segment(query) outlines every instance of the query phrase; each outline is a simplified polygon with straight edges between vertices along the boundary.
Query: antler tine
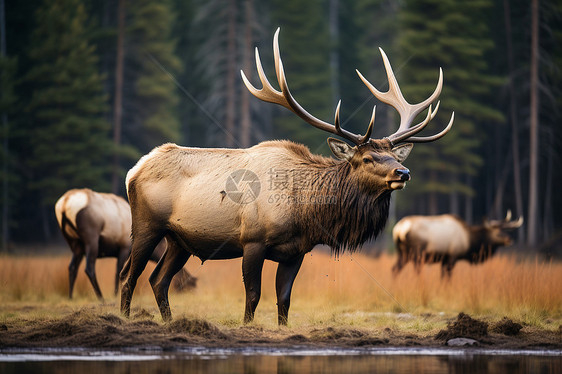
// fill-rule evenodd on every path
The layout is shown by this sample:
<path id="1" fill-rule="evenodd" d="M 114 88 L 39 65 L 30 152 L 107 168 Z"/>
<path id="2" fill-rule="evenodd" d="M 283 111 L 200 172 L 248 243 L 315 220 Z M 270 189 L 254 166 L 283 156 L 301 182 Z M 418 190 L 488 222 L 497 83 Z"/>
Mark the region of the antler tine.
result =
<path id="1" fill-rule="evenodd" d="M 504 220 L 506 222 L 507 222 L 511 221 L 512 215 L 512 213 L 510 209 L 509 209 L 506 214 L 506 216 Z"/>
<path id="2" fill-rule="evenodd" d="M 340 136 L 356 144 L 361 144 L 362 136 L 350 132 L 340 127 L 339 120 L 339 104 L 336 113 L 337 121 L 337 125 L 332 125 L 313 116 L 306 111 L 292 96 L 287 83 L 279 49 L 278 37 L 281 28 L 278 28 L 275 33 L 273 41 L 274 58 L 276 74 L 281 92 L 274 89 L 269 82 L 266 77 L 262 67 L 257 48 L 256 49 L 256 63 L 259 77 L 263 87 L 261 90 L 256 89 L 249 81 L 241 70 L 242 80 L 250 92 L 259 99 L 283 106 L 296 114 L 311 125 L 320 129 Z"/>
<path id="3" fill-rule="evenodd" d="M 241 69 L 241 76 L 244 83 L 248 90 L 255 96 L 260 99 L 264 101 L 273 103 L 278 104 L 291 109 L 287 104 L 282 95 L 282 93 L 273 88 L 273 87 L 268 80 L 263 69 L 260 58 L 258 49 L 255 47 L 255 57 L 258 76 L 262 84 L 263 88 L 259 89 L 255 88 L 249 81 L 244 73 Z"/>
<path id="4" fill-rule="evenodd" d="M 365 135 L 361 138 L 361 142 L 360 144 L 366 143 L 369 140 L 374 126 L 376 109 L 376 104 L 373 108 L 371 119 L 369 123 L 367 131 Z"/>
<path id="5" fill-rule="evenodd" d="M 521 216 L 520 216 L 517 221 L 506 221 L 501 224 L 502 227 L 506 229 L 515 229 L 521 227 L 524 221 L 523 217 Z"/>
<path id="6" fill-rule="evenodd" d="M 334 125 L 337 132 L 340 133 L 341 131 L 340 119 L 340 115 L 341 99 L 340 99 L 336 107 L 334 119 Z"/>
<path id="7" fill-rule="evenodd" d="M 376 97 L 383 102 L 392 106 L 397 110 L 400 116 L 400 125 L 397 131 L 386 138 L 394 144 L 407 140 L 413 142 L 427 142 L 436 140 L 445 135 L 453 124 L 450 122 L 446 131 L 440 133 L 435 136 L 421 138 L 412 136 L 422 130 L 436 114 L 439 106 L 439 102 L 434 111 L 430 110 L 425 120 L 416 126 L 411 127 L 412 122 L 418 114 L 430 105 L 441 93 L 443 81 L 443 73 L 441 67 L 439 70 L 439 77 L 436 89 L 429 98 L 417 104 L 411 104 L 406 101 L 401 91 L 387 56 L 383 50 L 379 48 L 382 56 L 389 84 L 389 90 L 383 93 L 376 89 L 357 69 L 356 71 L 360 78 L 373 94 Z"/>
<path id="8" fill-rule="evenodd" d="M 392 144 L 397 144 L 401 141 L 408 138 L 417 133 L 423 130 L 435 116 L 438 110 L 440 102 L 438 102 L 436 106 L 435 110 L 432 111 L 432 105 L 429 106 L 428 114 L 424 120 L 418 124 L 410 128 L 400 132 L 395 133 L 386 138 L 391 141 Z"/>
<path id="9" fill-rule="evenodd" d="M 407 141 L 413 143 L 422 143 L 431 142 L 437 140 L 441 138 L 449 132 L 452 127 L 454 120 L 454 113 L 453 111 L 449 122 L 447 126 L 439 133 L 431 136 L 423 137 L 411 137 L 407 138 Z"/>

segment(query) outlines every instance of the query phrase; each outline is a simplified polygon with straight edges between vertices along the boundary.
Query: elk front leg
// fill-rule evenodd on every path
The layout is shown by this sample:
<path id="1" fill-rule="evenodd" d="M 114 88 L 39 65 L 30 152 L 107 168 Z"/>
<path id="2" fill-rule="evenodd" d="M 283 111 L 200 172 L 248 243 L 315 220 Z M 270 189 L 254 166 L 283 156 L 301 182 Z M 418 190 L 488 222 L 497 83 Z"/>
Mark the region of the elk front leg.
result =
<path id="1" fill-rule="evenodd" d="M 259 302 L 261 291 L 261 278 L 263 265 L 265 257 L 265 246 L 258 243 L 245 244 L 244 249 L 242 265 L 243 278 L 246 295 L 246 302 L 244 320 L 245 323 L 251 322 L 254 317 L 255 310 Z"/>
<path id="2" fill-rule="evenodd" d="M 455 260 L 450 256 L 446 256 L 442 259 L 441 266 L 441 278 L 450 281 L 452 274 L 452 270 L 455 264 Z"/>
<path id="3" fill-rule="evenodd" d="M 288 321 L 288 313 L 290 305 L 290 298 L 293 284 L 303 261 L 304 256 L 300 256 L 292 262 L 283 263 L 279 263 L 276 275 L 276 287 L 278 311 L 278 325 L 286 325 Z"/>
<path id="4" fill-rule="evenodd" d="M 191 255 L 178 245 L 176 241 L 168 239 L 168 246 L 150 277 L 149 281 L 152 287 L 163 320 L 168 321 L 172 319 L 168 296 L 169 287 L 173 277 L 180 270 L 181 270 Z"/>

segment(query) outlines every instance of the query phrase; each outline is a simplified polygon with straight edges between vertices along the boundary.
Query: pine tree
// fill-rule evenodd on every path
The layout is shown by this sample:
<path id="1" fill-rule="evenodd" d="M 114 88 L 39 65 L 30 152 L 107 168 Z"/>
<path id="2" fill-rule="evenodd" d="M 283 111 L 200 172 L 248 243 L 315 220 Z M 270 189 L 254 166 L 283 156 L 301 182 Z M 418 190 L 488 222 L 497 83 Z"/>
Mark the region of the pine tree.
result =
<path id="1" fill-rule="evenodd" d="M 197 51 L 198 43 L 196 33 L 192 32 L 193 25 L 197 12 L 196 0 L 175 0 L 174 11 L 177 20 L 174 25 L 173 33 L 177 40 L 175 52 L 184 68 L 177 76 L 178 81 L 181 86 L 180 91 L 178 109 L 178 114 L 180 125 L 181 136 L 183 144 L 191 146 L 206 146 L 205 131 L 209 121 L 199 106 L 201 100 L 201 92 L 206 91 L 205 81 L 201 79 L 201 75 L 197 68 Z"/>
<path id="2" fill-rule="evenodd" d="M 102 90 L 102 79 L 97 68 L 98 59 L 95 49 L 88 39 L 87 17 L 85 9 L 80 0 L 45 0 L 35 15 L 36 25 L 31 37 L 29 56 L 32 66 L 23 80 L 34 90 L 27 109 L 31 121 L 28 125 L 29 145 L 29 159 L 27 160 L 33 175 L 30 188 L 41 196 L 41 204 L 50 208 L 58 198 L 67 190 L 74 187 L 88 187 L 102 191 L 108 189 L 108 158 L 112 150 L 109 134 L 109 123 L 103 119 L 107 109 L 107 99 Z"/>
<path id="3" fill-rule="evenodd" d="M 124 82 L 123 93 L 123 130 L 122 139 L 124 144 L 132 146 L 138 152 L 136 156 L 124 161 L 127 169 L 132 166 L 138 157 L 154 147 L 169 141 L 179 142 L 180 138 L 179 123 L 177 112 L 178 93 L 174 80 L 177 73 L 181 71 L 180 61 L 175 54 L 175 40 L 171 34 L 175 20 L 173 15 L 170 1 L 155 2 L 148 0 L 140 0 L 127 7 L 128 17 L 126 21 Z"/>
<path id="4" fill-rule="evenodd" d="M 377 105 L 376 112 L 376 120 L 373 137 L 380 138 L 396 131 L 398 124 L 394 109 L 385 104 L 381 105 L 358 78 L 352 68 L 357 68 L 371 82 L 382 91 L 388 90 L 388 80 L 383 66 L 379 46 L 387 53 L 391 62 L 398 58 L 395 48 L 395 42 L 398 36 L 398 28 L 397 15 L 399 4 L 392 0 L 361 0 L 354 2 L 353 19 L 344 24 L 356 23 L 357 61 L 352 62 L 346 72 L 346 77 L 342 77 L 342 80 L 352 78 L 351 83 L 361 98 L 356 107 L 362 109 L 361 114 L 356 116 L 359 121 L 355 120 L 356 132 L 364 131 L 374 105 Z M 353 45 L 353 39 L 351 38 L 344 43 L 343 48 Z M 348 54 L 342 49 L 344 63 Z"/>
<path id="5" fill-rule="evenodd" d="M 272 7 L 273 24 L 282 28 L 279 37 L 280 50 L 289 86 L 296 100 L 312 115 L 333 124 L 335 108 L 332 101 L 332 94 L 330 84 L 330 43 L 328 25 L 324 20 L 328 18 L 326 1 L 317 0 L 311 1 L 285 0 L 281 1 L 275 0 Z M 274 129 L 278 137 L 287 137 L 293 140 L 309 145 L 313 151 L 317 152 L 321 149 L 327 152 L 326 141 L 326 136 L 284 108 L 280 108 L 274 122 Z M 264 69 L 273 73 L 273 60 L 264 61 Z M 276 80 L 273 74 L 269 74 L 270 80 L 276 86 Z M 342 108 L 342 118 L 344 118 L 347 109 Z"/>
<path id="6" fill-rule="evenodd" d="M 1 187 L 2 193 L 0 198 L 1 214 L 1 227 L 0 236 L 2 240 L 0 251 L 7 251 L 10 238 L 10 218 L 11 202 L 15 189 L 11 185 L 17 177 L 13 169 L 14 159 L 11 154 L 10 149 L 10 142 L 12 135 L 10 129 L 10 117 L 15 113 L 14 106 L 18 100 L 14 90 L 17 68 L 17 58 L 10 58 L 0 54 L 0 87 L 2 87 L 0 94 L 0 157 L 2 181 Z"/>
<path id="7" fill-rule="evenodd" d="M 254 81 L 257 80 L 253 48 L 259 46 L 263 62 L 267 58 L 261 40 L 267 40 L 267 45 L 271 45 L 271 32 L 264 32 L 270 28 L 261 26 L 268 21 L 268 17 L 264 15 L 263 4 L 255 1 L 243 0 L 232 0 L 227 2 L 220 0 L 203 1 L 199 0 L 195 2 L 198 10 L 191 29 L 192 39 L 197 48 L 195 65 L 191 68 L 200 76 L 192 81 L 197 81 L 202 89 L 197 93 L 203 106 L 196 109 L 197 121 L 205 124 L 206 144 L 210 146 L 244 147 L 263 140 L 270 127 L 270 109 L 258 100 L 250 96 L 240 77 L 240 68 Z"/>
<path id="8" fill-rule="evenodd" d="M 446 124 L 451 111 L 455 110 L 455 123 L 452 131 L 444 138 L 427 146 L 416 145 L 415 155 L 406 162 L 415 172 L 416 182 L 409 185 L 408 196 L 415 201 L 428 201 L 425 211 L 434 214 L 440 210 L 439 205 L 449 206 L 444 211 L 459 213 L 458 194 L 470 197 L 474 192 L 471 186 L 465 183 L 466 176 L 473 175 L 482 164 L 482 159 L 477 150 L 482 143 L 484 131 L 494 127 L 503 120 L 502 114 L 488 104 L 495 88 L 502 82 L 500 78 L 488 75 L 484 54 L 494 46 L 481 15 L 491 6 L 491 1 L 458 2 L 453 0 L 427 0 L 422 1 L 406 1 L 399 14 L 400 32 L 397 47 L 406 65 L 398 73 L 405 97 L 411 102 L 419 102 L 431 94 L 437 82 L 439 65 L 444 69 L 444 86 L 441 96 L 441 108 L 429 131 L 436 132 Z M 419 199 L 424 195 L 429 199 Z"/>

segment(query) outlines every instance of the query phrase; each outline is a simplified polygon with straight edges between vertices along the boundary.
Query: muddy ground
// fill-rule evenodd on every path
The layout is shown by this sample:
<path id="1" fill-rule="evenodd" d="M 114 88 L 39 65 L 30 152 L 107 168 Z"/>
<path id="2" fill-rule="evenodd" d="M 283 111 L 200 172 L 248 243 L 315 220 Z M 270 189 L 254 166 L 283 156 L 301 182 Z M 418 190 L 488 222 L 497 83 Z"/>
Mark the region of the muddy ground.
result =
<path id="1" fill-rule="evenodd" d="M 291 328 L 293 327 L 266 328 L 252 324 L 232 327 L 218 326 L 201 319 L 178 317 L 170 323 L 158 322 L 158 317 L 143 309 L 133 310 L 131 318 L 126 319 L 117 314 L 100 312 L 93 308 L 85 308 L 78 311 L 69 310 L 59 318 L 38 317 L 8 318 L 0 326 L 0 350 L 15 348 L 69 348 L 120 349 L 124 348 L 172 350 L 195 346 L 236 348 L 249 346 L 258 347 L 284 348 L 298 346 L 319 348 L 384 347 L 443 347 L 452 339 L 460 337 L 474 339 L 478 348 L 503 349 L 562 349 L 562 325 L 557 331 L 545 330 L 535 327 L 522 325 L 506 318 L 495 322 L 478 321 L 463 313 L 447 320 L 446 328 L 438 331 L 418 333 L 385 327 L 372 329 L 334 326 Z M 30 316 L 29 306 L 24 306 L 21 315 Z M 431 318 L 435 316 L 427 315 L 416 318 Z M 15 309 L 12 316 L 20 315 Z"/>

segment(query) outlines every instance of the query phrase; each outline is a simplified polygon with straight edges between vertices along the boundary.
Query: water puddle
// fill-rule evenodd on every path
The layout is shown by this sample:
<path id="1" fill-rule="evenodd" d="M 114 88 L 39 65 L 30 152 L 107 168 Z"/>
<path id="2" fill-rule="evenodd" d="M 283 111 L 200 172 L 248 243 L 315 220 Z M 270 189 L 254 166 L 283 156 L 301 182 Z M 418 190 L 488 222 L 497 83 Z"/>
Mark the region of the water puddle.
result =
<path id="1" fill-rule="evenodd" d="M 347 372 L 360 373 L 383 372 L 424 374 L 429 373 L 464 373 L 468 372 L 489 373 L 558 373 L 562 372 L 562 350 L 496 350 L 473 348 L 465 349 L 429 348 L 395 348 L 317 349 L 308 347 L 276 348 L 253 347 L 247 348 L 216 348 L 194 347 L 170 351 L 164 351 L 156 347 L 147 349 L 101 350 L 79 349 L 0 350 L 0 372 L 8 374 L 26 372 L 58 373 L 95 372 L 102 371 L 106 374 L 128 372 L 207 373 L 337 373 Z"/>

